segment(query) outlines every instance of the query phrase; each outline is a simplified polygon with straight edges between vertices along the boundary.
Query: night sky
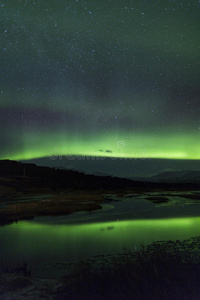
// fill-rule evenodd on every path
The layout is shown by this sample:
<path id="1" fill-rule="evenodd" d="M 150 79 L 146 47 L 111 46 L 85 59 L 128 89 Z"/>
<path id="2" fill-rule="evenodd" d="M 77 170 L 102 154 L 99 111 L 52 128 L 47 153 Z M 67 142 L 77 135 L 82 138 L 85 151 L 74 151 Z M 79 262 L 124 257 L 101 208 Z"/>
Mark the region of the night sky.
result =
<path id="1" fill-rule="evenodd" d="M 144 159 L 148 158 L 163 159 L 200 160 L 200 1 L 196 0 L 114 0 L 63 0 L 33 1 L 7 0 L 0 3 L 0 28 L 1 32 L 0 45 L 0 159 L 26 160 L 37 158 L 74 155 Z"/>

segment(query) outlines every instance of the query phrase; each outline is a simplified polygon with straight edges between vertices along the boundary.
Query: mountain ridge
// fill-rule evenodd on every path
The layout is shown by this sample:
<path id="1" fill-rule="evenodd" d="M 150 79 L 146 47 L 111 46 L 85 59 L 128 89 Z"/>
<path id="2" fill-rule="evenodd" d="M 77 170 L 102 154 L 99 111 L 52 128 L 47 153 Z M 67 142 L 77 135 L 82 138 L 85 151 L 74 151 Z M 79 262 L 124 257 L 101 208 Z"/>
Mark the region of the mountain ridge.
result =
<path id="1" fill-rule="evenodd" d="M 140 181 L 150 182 L 165 183 L 200 183 L 200 171 L 186 170 L 182 170 L 178 171 L 168 171 L 162 172 L 158 174 L 154 175 L 150 177 L 129 177 L 129 179 Z"/>

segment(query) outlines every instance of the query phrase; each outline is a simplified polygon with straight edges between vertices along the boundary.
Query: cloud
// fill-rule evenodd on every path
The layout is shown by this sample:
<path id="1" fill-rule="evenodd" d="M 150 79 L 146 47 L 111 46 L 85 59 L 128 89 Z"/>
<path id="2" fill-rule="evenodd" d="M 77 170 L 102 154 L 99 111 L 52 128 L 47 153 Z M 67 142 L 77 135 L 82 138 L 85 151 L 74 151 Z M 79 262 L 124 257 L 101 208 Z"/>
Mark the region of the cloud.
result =
<path id="1" fill-rule="evenodd" d="M 99 152 L 112 153 L 112 151 L 110 150 L 104 150 L 100 149 Z"/>

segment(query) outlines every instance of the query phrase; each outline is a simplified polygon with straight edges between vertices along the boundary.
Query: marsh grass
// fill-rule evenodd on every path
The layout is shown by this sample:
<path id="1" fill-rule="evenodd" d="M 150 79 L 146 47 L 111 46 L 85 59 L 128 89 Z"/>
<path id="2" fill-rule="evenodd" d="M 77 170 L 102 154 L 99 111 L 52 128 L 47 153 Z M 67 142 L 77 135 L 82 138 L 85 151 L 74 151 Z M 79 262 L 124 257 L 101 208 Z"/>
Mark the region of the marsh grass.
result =
<path id="1" fill-rule="evenodd" d="M 93 262 L 81 262 L 74 270 L 72 274 L 64 276 L 62 280 L 63 285 L 55 299 L 84 299 L 136 299 L 154 300 L 158 299 L 183 300 L 195 300 L 200 299 L 200 265 L 199 252 L 196 256 L 192 250 L 191 252 L 191 247 L 183 243 L 181 247 L 174 242 L 156 243 L 147 247 L 142 246 L 139 251 L 135 252 L 126 251 L 122 254 L 118 256 L 110 258 L 110 264 L 101 263 L 97 268 Z"/>
<path id="2" fill-rule="evenodd" d="M 11 267 L 10 265 L 9 268 L 7 264 L 6 263 L 2 262 L 1 261 L 0 267 L 1 271 L 8 274 L 16 274 L 21 275 L 25 277 L 30 277 L 31 275 L 31 271 L 28 267 L 28 266 L 27 262 L 23 261 L 22 263 L 18 263 L 15 265 Z"/>
<path id="3" fill-rule="evenodd" d="M 86 211 L 90 212 L 94 210 L 102 208 L 101 204 L 103 201 L 103 196 L 99 195 L 90 195 L 90 197 L 82 195 L 63 195 L 61 196 L 53 196 L 46 200 L 34 201 L 29 201 L 14 203 L 10 203 L 10 204 L 0 208 L 0 223 L 5 224 L 10 222 L 8 221 L 15 221 L 28 218 L 32 218 L 36 216 L 40 216 L 49 215 L 49 216 L 69 214 L 80 211 Z"/>

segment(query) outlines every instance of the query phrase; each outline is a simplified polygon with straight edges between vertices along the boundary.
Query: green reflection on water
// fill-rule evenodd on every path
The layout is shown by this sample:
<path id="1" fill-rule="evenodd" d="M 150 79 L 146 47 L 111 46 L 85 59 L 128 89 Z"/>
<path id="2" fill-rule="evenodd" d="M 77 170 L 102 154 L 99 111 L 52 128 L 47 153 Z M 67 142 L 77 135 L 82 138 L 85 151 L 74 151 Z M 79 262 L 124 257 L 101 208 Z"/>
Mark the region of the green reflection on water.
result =
<path id="1" fill-rule="evenodd" d="M 38 236 L 51 236 L 58 240 L 58 239 L 63 238 L 80 240 L 87 239 L 101 239 L 103 237 L 104 241 L 108 242 L 107 240 L 116 242 L 126 238 L 136 242 L 142 240 L 144 243 L 154 241 L 158 239 L 188 238 L 191 236 L 200 235 L 200 217 L 193 217 L 189 218 L 179 218 L 144 220 L 132 220 L 109 222 L 104 222 L 89 224 L 74 225 L 62 224 L 50 224 L 22 221 L 17 224 L 10 225 L 15 229 L 22 234 L 29 233 L 33 237 L 34 235 Z"/>
<path id="2" fill-rule="evenodd" d="M 149 244 L 154 241 L 165 240 L 187 239 L 193 236 L 200 236 L 200 217 L 191 217 L 189 218 L 177 218 L 165 219 L 143 220 L 132 220 L 75 225 L 63 224 L 57 224 L 37 223 L 33 221 L 22 221 L 6 226 L 0 227 L 0 236 L 1 244 L 0 259 L 10 264 L 14 265 L 16 261 L 25 261 L 32 267 L 37 265 L 61 262 L 71 262 L 97 255 L 102 255 L 122 253 L 124 249 L 135 250 L 142 244 Z"/>

